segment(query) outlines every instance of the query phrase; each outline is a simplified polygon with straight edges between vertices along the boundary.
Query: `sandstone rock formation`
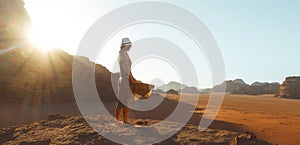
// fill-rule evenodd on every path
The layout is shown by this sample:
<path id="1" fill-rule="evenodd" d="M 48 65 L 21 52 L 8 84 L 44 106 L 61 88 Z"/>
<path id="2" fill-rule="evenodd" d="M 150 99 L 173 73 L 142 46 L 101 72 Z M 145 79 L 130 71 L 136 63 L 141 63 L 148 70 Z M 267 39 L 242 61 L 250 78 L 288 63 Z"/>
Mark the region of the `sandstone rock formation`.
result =
<path id="1" fill-rule="evenodd" d="M 229 92 L 233 94 L 248 94 L 252 95 L 269 94 L 275 94 L 278 92 L 280 84 L 278 83 L 269 83 L 265 82 L 265 83 L 256 82 L 250 85 L 245 83 L 244 81 L 240 79 L 235 79 L 237 80 L 232 80 L 226 81 L 219 85 L 217 85 L 212 89 L 215 91 L 223 91 L 220 89 L 226 85 L 226 87 L 225 92 Z"/>
<path id="2" fill-rule="evenodd" d="M 26 122 L 30 122 L 41 119 L 51 112 L 58 112 L 68 114 L 78 114 L 80 113 L 76 105 L 72 84 L 72 68 L 74 57 L 59 49 L 54 49 L 48 52 L 44 52 L 32 47 L 28 43 L 28 39 L 25 33 L 31 24 L 30 19 L 24 7 L 24 2 L 21 0 L 0 0 L 0 85 L 0 126 L 13 125 Z M 87 69 L 94 69 L 95 65 L 95 76 L 96 88 L 102 99 L 111 100 L 115 100 L 116 98 L 112 89 L 111 74 L 106 68 L 100 65 L 90 62 L 88 58 L 78 56 L 75 58 L 79 61 L 79 65 Z M 63 108 L 67 105 L 69 105 L 67 110 Z"/>
<path id="3" fill-rule="evenodd" d="M 178 91 L 176 91 L 172 89 L 169 90 L 165 93 L 168 94 L 172 94 L 179 95 Z"/>
<path id="4" fill-rule="evenodd" d="M 230 80 L 226 81 L 219 85 L 217 85 L 213 87 L 213 91 L 218 91 L 216 92 L 223 91 L 222 88 L 224 88 L 225 85 L 226 87 L 225 92 L 231 92 L 237 88 L 240 87 L 246 86 L 247 84 L 241 79 L 238 79 L 234 80 Z"/>
<path id="5" fill-rule="evenodd" d="M 269 143 L 262 141 L 257 139 L 255 134 L 250 132 L 246 132 L 241 134 L 240 134 L 234 137 L 230 143 L 230 145 L 269 145 Z"/>
<path id="6" fill-rule="evenodd" d="M 72 68 L 74 57 L 64 52 L 59 49 L 55 49 L 50 52 L 43 52 L 24 44 L 27 39 L 25 32 L 31 24 L 30 19 L 25 9 L 23 0 L 0 0 L 0 51 L 9 47 L 17 47 L 0 55 L 0 97 L 1 103 L 8 104 L 12 103 L 17 104 L 25 104 L 29 105 L 37 104 L 67 102 L 75 102 L 73 94 L 72 83 Z M 96 65 L 87 59 L 89 58 L 80 57 L 76 57 L 81 63 L 81 65 L 92 68 L 95 65 L 95 74 L 98 91 L 105 95 L 108 94 L 112 94 L 111 79 L 111 74 L 107 69 L 100 65 Z"/>
<path id="7" fill-rule="evenodd" d="M 164 91 L 160 89 L 156 89 L 152 92 L 157 93 L 164 93 Z"/>
<path id="8" fill-rule="evenodd" d="M 250 85 L 246 85 L 238 87 L 234 90 L 231 91 L 232 94 L 248 94 L 252 95 L 269 94 L 276 94 L 278 91 L 280 84 L 278 83 L 264 83 L 256 82 Z"/>
<path id="9" fill-rule="evenodd" d="M 181 90 L 177 90 L 180 91 L 183 93 L 199 93 L 199 90 L 195 87 L 186 87 Z"/>
<path id="10" fill-rule="evenodd" d="M 59 49 L 55 49 L 47 53 L 42 52 L 36 49 L 24 48 L 20 50 L 19 49 L 13 50 L 0 57 L 0 116 L 0 126 L 14 125 L 26 122 L 30 122 L 42 119 L 48 114 L 52 112 L 66 114 L 78 115 L 80 113 L 76 104 L 72 83 L 72 66 L 74 57 L 64 52 Z M 80 61 L 80 65 L 90 69 L 95 66 L 95 78 L 96 88 L 101 100 L 108 100 L 112 101 L 116 100 L 115 94 L 113 91 L 111 81 L 111 74 L 105 67 L 91 62 L 86 58 L 83 57 L 78 59 Z"/>
<path id="11" fill-rule="evenodd" d="M 0 27 L 2 28 L 0 31 L 0 39 L 3 40 L 3 38 L 7 39 L 11 39 L 24 38 L 24 35 L 23 35 L 31 24 L 29 15 L 24 7 L 24 3 L 23 0 L 1 0 L 0 3 Z"/>
<path id="12" fill-rule="evenodd" d="M 210 93 L 212 89 L 213 88 L 201 88 L 203 89 L 199 89 L 199 93 Z"/>
<path id="13" fill-rule="evenodd" d="M 160 89 L 166 92 L 167 91 L 171 89 L 176 90 L 180 90 L 188 86 L 184 84 L 182 84 L 178 82 L 170 81 L 172 82 L 170 82 L 167 84 L 161 85 L 163 86 L 158 86 L 157 89 Z"/>
<path id="14" fill-rule="evenodd" d="M 72 81 L 72 68 L 74 57 L 66 53 L 59 49 L 55 49 L 48 53 L 42 52 L 36 49 L 30 49 L 24 48 L 21 50 L 18 49 L 1 56 L 0 61 L 0 66 L 1 70 L 0 75 L 0 100 L 5 103 L 30 104 L 59 103 L 75 102 L 73 94 Z M 81 65 L 88 67 L 92 67 L 95 65 L 95 79 L 98 90 L 103 96 L 114 94 L 112 89 L 111 80 L 111 73 L 105 68 L 103 66 L 92 63 L 86 57 L 79 58 Z M 109 99 L 110 95 L 106 98 Z"/>
<path id="15" fill-rule="evenodd" d="M 287 77 L 284 82 L 280 85 L 280 91 L 279 89 L 278 94 L 280 97 L 289 98 L 293 98 L 300 99 L 300 78 L 299 76 L 295 77 L 297 76 L 293 77 Z"/>
<path id="16" fill-rule="evenodd" d="M 24 9 L 24 4 L 23 0 L 0 0 L 0 50 L 4 49 L 12 45 L 23 43 L 28 40 L 28 30 L 31 25 L 30 17 L 29 16 L 25 8 Z"/>

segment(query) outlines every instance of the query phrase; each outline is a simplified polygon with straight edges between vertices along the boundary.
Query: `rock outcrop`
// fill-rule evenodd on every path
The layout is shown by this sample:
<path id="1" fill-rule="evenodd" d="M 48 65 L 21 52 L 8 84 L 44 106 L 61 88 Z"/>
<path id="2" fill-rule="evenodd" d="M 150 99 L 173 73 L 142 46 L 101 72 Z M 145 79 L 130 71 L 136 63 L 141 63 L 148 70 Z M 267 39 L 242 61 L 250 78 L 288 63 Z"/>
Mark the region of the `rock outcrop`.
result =
<path id="1" fill-rule="evenodd" d="M 172 94 L 179 95 L 178 91 L 176 91 L 172 89 L 169 90 L 165 93 L 168 94 Z"/>
<path id="2" fill-rule="evenodd" d="M 230 145 L 268 145 L 271 144 L 257 139 L 256 135 L 253 133 L 249 132 L 245 132 L 245 133 L 240 134 L 234 137 L 231 142 Z"/>
<path id="3" fill-rule="evenodd" d="M 216 92 L 224 91 L 221 89 L 225 87 L 223 86 L 226 86 L 225 92 L 232 92 L 232 91 L 237 89 L 237 88 L 246 86 L 247 84 L 241 79 L 238 79 L 234 80 L 230 80 L 226 81 L 219 85 L 217 85 L 213 87 L 213 91 L 218 91 Z"/>
<path id="4" fill-rule="evenodd" d="M 188 86 L 184 84 L 182 84 L 178 82 L 170 81 L 172 82 L 170 82 L 167 84 L 161 85 L 163 86 L 158 86 L 157 89 L 160 89 L 164 91 L 165 92 L 171 89 L 176 90 L 180 90 Z"/>
<path id="5" fill-rule="evenodd" d="M 199 93 L 210 93 L 212 89 L 213 88 L 202 88 L 204 89 L 199 89 Z"/>
<path id="6" fill-rule="evenodd" d="M 60 103 L 66 103 L 75 102 L 72 84 L 72 68 L 74 57 L 66 53 L 59 49 L 55 49 L 50 52 L 45 53 L 36 49 L 30 49 L 25 48 L 14 50 L 1 56 L 0 61 L 0 66 L 1 70 L 0 75 L 0 97 L 1 103 L 5 102 L 6 103 L 23 104 L 25 103 L 29 105 L 39 104 Z M 102 96 L 108 99 L 112 96 L 105 96 L 107 95 L 114 94 L 111 83 L 111 73 L 103 66 L 90 62 L 87 58 L 81 57 L 77 57 L 81 65 L 85 66 L 85 68 L 92 68 L 95 64 L 95 79 L 98 91 L 101 92 Z"/>
<path id="7" fill-rule="evenodd" d="M 160 89 L 156 89 L 152 92 L 157 93 L 166 93 L 162 90 Z"/>
<path id="8" fill-rule="evenodd" d="M 25 46 L 23 45 L 28 45 L 29 40 L 29 36 L 28 34 L 30 26 L 31 28 L 31 23 L 30 18 L 25 8 L 24 9 L 24 4 L 23 0 L 0 0 L 0 57 L 2 57 L 1 55 L 11 50 L 19 48 Z"/>
<path id="9" fill-rule="evenodd" d="M 295 77 L 297 76 L 293 77 L 287 77 L 284 81 L 280 86 L 280 90 L 278 92 L 278 96 L 285 98 L 291 98 L 300 99 L 300 78 L 299 76 Z"/>
<path id="10" fill-rule="evenodd" d="M 23 43 L 28 40 L 28 31 L 31 25 L 30 17 L 29 16 L 25 8 L 24 9 L 24 4 L 23 0 L 0 0 L 0 50 L 4 49 L 12 45 Z"/>
<path id="11" fill-rule="evenodd" d="M 177 90 L 180 91 L 182 93 L 199 93 L 199 90 L 195 87 L 186 87 L 181 90 Z"/>
<path id="12" fill-rule="evenodd" d="M 44 52 L 25 44 L 28 39 L 25 33 L 28 28 L 31 24 L 29 16 L 25 9 L 23 0 L 0 0 L 0 70 L 0 103 L 8 104 L 12 103 L 17 104 L 26 104 L 29 106 L 35 104 L 75 102 L 73 94 L 72 81 L 72 68 L 74 57 L 59 49 L 54 49 L 48 52 Z M 100 65 L 96 65 L 89 61 L 89 59 L 84 57 L 75 57 L 80 61 L 80 65 L 87 66 L 84 68 L 91 68 L 95 65 L 95 79 L 98 91 L 105 95 L 108 94 L 113 94 L 111 82 L 111 73 L 104 67 Z"/>
<path id="13" fill-rule="evenodd" d="M 21 0 L 0 0 L 0 85 L 0 126 L 12 125 L 39 120 L 49 113 L 51 112 L 55 112 L 75 115 L 80 113 L 76 105 L 75 98 L 73 93 L 72 78 L 72 68 L 74 57 L 59 49 L 54 49 L 47 52 L 42 51 L 29 45 L 26 31 L 31 24 L 30 19 L 24 7 L 24 2 Z M 76 58 L 79 62 L 78 64 L 83 68 L 90 69 L 94 69 L 95 75 L 96 88 L 102 99 L 109 100 L 116 100 L 112 87 L 111 77 L 112 73 L 102 66 L 89 61 L 88 58 L 76 56 Z M 64 105 L 69 105 L 66 109 L 62 109 Z"/>
<path id="14" fill-rule="evenodd" d="M 246 85 L 238 87 L 236 89 L 231 91 L 232 94 L 248 94 L 252 95 L 269 94 L 276 94 L 278 92 L 280 84 L 278 83 L 264 83 L 256 82 L 250 85 Z"/>

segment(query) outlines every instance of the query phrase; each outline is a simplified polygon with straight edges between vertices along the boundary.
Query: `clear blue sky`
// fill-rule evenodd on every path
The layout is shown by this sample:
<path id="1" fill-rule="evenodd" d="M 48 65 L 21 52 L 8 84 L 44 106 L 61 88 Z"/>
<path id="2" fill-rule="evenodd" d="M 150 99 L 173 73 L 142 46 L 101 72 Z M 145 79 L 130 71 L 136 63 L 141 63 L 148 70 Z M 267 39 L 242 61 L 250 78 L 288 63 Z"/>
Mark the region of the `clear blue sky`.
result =
<path id="1" fill-rule="evenodd" d="M 190 11 L 199 17 L 208 27 L 215 38 L 223 54 L 226 72 L 226 79 L 242 78 L 248 83 L 252 83 L 256 81 L 282 82 L 286 76 L 295 75 L 300 75 L 300 27 L 300 1 L 296 0 L 205 0 L 188 0 L 190 1 L 169 0 L 168 2 L 178 5 Z M 27 10 L 31 16 L 34 25 L 42 31 L 50 24 L 55 28 L 49 32 L 38 32 L 41 33 L 52 33 L 48 35 L 55 35 L 53 42 L 64 50 L 73 55 L 85 31 L 99 18 L 104 14 L 120 6 L 135 2 L 128 0 L 117 1 L 105 0 L 43 0 L 25 0 Z M 200 84 L 200 87 L 210 86 L 209 80 L 203 79 L 204 83 Z"/>
<path id="2" fill-rule="evenodd" d="M 222 51 L 225 61 L 226 69 L 228 78 L 235 78 L 240 77 L 250 83 L 257 80 L 264 81 L 282 81 L 286 75 L 300 75 L 300 60 L 299 56 L 300 52 L 300 15 L 300 1 L 294 0 L 254 0 L 250 1 L 242 0 L 222 0 L 220 1 L 214 0 L 204 1 L 195 2 L 195 5 L 185 4 L 206 23 L 215 37 Z"/>

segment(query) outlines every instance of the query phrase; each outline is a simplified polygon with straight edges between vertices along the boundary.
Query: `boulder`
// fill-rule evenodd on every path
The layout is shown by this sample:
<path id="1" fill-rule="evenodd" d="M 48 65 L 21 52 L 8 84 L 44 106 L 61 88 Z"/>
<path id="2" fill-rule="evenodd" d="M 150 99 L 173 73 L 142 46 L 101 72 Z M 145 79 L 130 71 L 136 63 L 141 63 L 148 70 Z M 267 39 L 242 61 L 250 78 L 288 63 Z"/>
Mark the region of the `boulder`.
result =
<path id="1" fill-rule="evenodd" d="M 253 133 L 249 132 L 245 132 L 245 133 L 240 134 L 234 137 L 230 143 L 230 145 L 272 145 L 272 144 L 265 141 L 264 141 L 257 139 L 256 135 Z"/>
<path id="2" fill-rule="evenodd" d="M 15 128 L 3 128 L 1 129 L 0 130 L 0 144 L 2 144 L 7 141 L 12 140 L 14 137 L 14 132 Z"/>

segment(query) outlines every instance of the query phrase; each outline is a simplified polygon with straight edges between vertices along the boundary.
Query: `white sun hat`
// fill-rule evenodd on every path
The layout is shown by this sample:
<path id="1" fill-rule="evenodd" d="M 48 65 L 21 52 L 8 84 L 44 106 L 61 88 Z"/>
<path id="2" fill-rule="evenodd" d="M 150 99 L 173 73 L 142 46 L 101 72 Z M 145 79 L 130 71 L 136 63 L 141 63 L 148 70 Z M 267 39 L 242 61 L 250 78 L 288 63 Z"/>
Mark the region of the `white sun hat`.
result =
<path id="1" fill-rule="evenodd" d="M 129 38 L 127 37 L 125 38 L 123 38 L 122 41 L 122 45 L 131 45 L 132 44 Z"/>

